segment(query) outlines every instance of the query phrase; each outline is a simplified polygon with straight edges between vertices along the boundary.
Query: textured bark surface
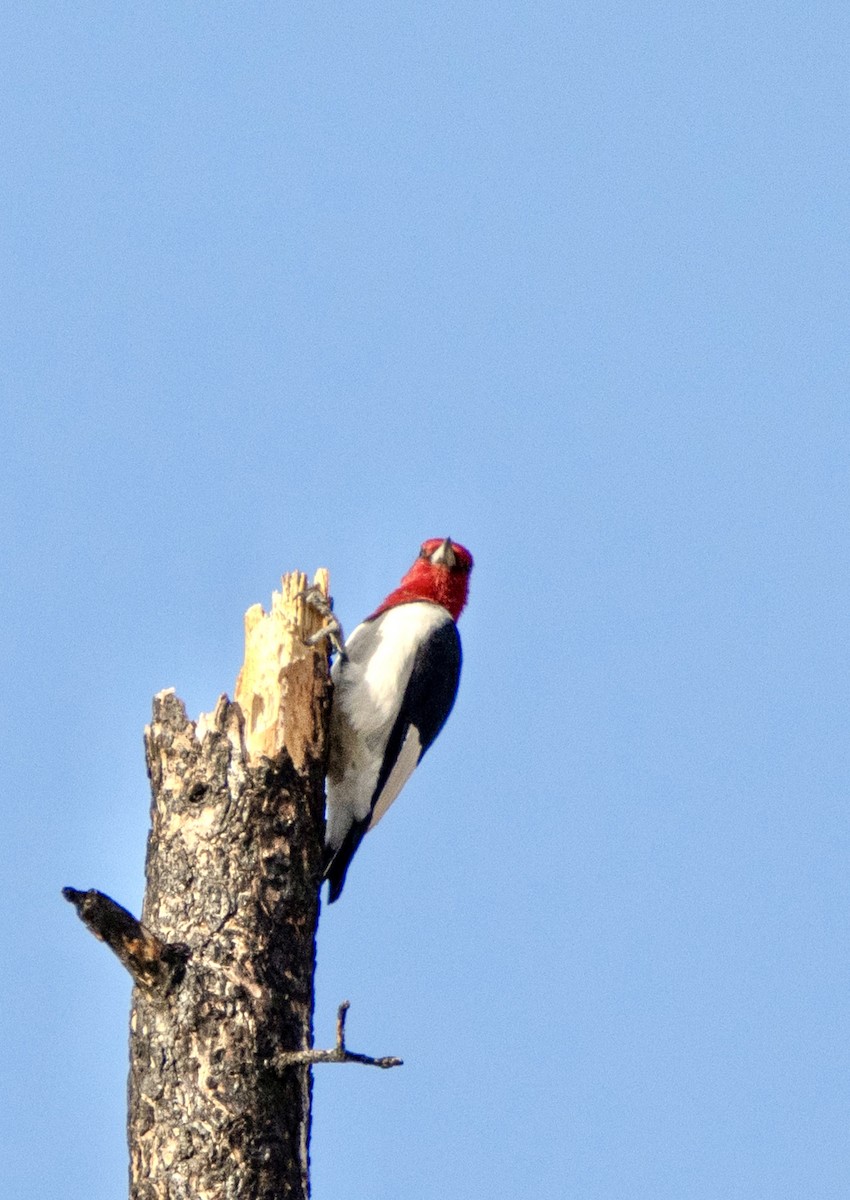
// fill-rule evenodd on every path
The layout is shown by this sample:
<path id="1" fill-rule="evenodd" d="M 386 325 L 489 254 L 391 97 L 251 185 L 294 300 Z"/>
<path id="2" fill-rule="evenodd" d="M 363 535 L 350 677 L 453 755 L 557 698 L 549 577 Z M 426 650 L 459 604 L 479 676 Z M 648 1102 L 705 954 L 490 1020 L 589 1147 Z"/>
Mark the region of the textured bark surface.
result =
<path id="1" fill-rule="evenodd" d="M 310 1067 L 280 1065 L 282 1052 L 312 1047 L 313 976 L 321 858 L 325 733 L 330 690 L 325 647 L 305 647 L 302 640 L 322 623 L 298 598 L 307 580 L 297 575 L 284 580 L 283 603 L 267 617 L 252 610 L 248 635 L 262 621 L 275 621 L 292 643 L 283 654 L 271 628 L 263 636 L 275 648 L 273 679 L 261 703 L 251 699 L 250 679 L 239 681 L 249 724 L 269 709 L 269 688 L 284 697 L 281 711 L 273 714 L 274 737 L 263 734 L 261 753 L 246 743 L 246 720 L 241 707 L 222 696 L 214 712 L 193 723 L 173 691 L 158 694 L 145 744 L 153 798 L 142 925 L 164 943 L 188 947 L 184 975 L 167 993 L 137 986 L 133 994 L 128 1125 L 132 1200 L 304 1200 L 309 1194 Z M 288 704 L 294 719 L 283 719 Z"/>

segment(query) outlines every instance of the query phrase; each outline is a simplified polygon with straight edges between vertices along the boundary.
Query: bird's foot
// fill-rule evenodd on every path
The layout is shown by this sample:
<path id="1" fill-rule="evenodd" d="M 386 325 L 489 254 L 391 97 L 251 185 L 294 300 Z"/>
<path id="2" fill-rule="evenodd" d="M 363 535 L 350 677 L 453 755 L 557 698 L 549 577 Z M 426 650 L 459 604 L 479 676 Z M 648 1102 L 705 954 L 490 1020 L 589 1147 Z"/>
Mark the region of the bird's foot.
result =
<path id="1" fill-rule="evenodd" d="M 331 599 L 327 598 L 318 586 L 314 585 L 307 588 L 299 594 L 306 604 L 322 617 L 325 623 L 322 629 L 304 639 L 305 645 L 314 646 L 326 638 L 330 643 L 333 651 L 344 658 L 344 637 L 341 625 L 333 612 Z"/>

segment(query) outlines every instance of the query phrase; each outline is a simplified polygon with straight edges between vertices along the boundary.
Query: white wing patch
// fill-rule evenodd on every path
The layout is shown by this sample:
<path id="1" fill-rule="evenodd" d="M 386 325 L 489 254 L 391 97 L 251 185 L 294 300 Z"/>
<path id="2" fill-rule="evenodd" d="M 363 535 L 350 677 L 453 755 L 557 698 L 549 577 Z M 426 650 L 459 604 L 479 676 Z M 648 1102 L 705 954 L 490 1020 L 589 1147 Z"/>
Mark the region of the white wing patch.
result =
<path id="1" fill-rule="evenodd" d="M 418 731 L 414 726 L 409 726 L 398 757 L 375 805 L 369 826 L 370 830 L 377 824 L 397 797 L 417 766 L 421 752 L 421 746 Z"/>

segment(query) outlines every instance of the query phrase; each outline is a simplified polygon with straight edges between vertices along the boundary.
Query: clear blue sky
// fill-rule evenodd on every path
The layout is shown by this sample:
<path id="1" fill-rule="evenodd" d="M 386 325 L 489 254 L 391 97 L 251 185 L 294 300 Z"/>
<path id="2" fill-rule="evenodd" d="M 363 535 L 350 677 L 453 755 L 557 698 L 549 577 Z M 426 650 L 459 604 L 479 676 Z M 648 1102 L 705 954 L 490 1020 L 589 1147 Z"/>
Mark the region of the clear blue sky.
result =
<path id="1" fill-rule="evenodd" d="M 362 4 L 105 4 L 17 5 L 2 29 L 2 621 L 2 1159 L 5 1191 L 18 1200 L 113 1200 L 125 1191 L 124 1102 L 129 981 L 59 898 L 61 885 L 96 886 L 139 909 L 149 802 L 141 739 L 153 692 L 173 684 L 196 716 L 232 685 L 240 662 L 243 609 L 268 597 L 283 569 L 329 566 L 340 619 L 350 629 L 400 577 L 424 537 L 451 534 L 476 554 L 460 698 L 448 727 L 397 805 L 359 852 L 341 902 L 325 913 L 320 934 L 317 1041 L 330 1044 L 337 1002 L 349 997 L 351 1047 L 406 1059 L 396 1073 L 328 1067 L 317 1075 L 313 1152 L 315 1200 L 514 1200 L 832 1200 L 850 1195 L 848 1048 L 848 384 L 850 17 L 845 3 Z"/>

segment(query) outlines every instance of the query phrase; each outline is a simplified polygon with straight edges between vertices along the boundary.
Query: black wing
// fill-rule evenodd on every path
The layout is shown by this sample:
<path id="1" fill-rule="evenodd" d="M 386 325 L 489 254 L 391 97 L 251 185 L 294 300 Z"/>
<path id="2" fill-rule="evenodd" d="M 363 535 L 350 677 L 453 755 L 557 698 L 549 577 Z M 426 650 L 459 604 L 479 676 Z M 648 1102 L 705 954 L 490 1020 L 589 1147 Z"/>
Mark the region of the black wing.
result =
<path id="1" fill-rule="evenodd" d="M 455 622 L 447 621 L 433 632 L 417 651 L 398 715 L 388 740 L 386 752 L 372 797 L 370 812 L 363 820 L 352 824 L 340 848 L 328 853 L 324 873 L 329 882 L 329 903 L 334 902 L 341 894 L 347 870 L 361 840 L 375 819 L 380 817 L 396 796 L 447 720 L 456 698 L 462 662 L 461 643 Z M 382 795 L 389 784 L 390 788 L 386 797 Z"/>
<path id="2" fill-rule="evenodd" d="M 456 698 L 462 662 L 461 642 L 454 621 L 448 621 L 433 632 L 417 651 L 397 719 L 393 727 L 371 802 L 373 814 L 412 729 L 416 731 L 419 748 L 415 761 L 404 777 L 403 784 L 433 742 L 448 718 Z"/>

